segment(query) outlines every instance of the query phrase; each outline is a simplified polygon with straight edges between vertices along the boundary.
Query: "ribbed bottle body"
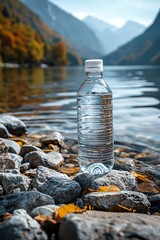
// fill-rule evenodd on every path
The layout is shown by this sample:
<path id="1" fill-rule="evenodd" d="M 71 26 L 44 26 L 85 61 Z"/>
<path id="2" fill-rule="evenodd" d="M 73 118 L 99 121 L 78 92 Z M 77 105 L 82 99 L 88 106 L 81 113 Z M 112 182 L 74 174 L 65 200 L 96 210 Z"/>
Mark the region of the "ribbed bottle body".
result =
<path id="1" fill-rule="evenodd" d="M 77 108 L 78 130 L 78 137 L 79 143 L 78 158 L 80 167 L 82 171 L 86 171 L 92 174 L 102 174 L 110 171 L 114 164 L 114 159 L 113 128 L 112 105 L 112 92 L 108 86 L 101 77 L 98 77 L 94 75 L 87 78 L 80 88 L 77 94 Z"/>

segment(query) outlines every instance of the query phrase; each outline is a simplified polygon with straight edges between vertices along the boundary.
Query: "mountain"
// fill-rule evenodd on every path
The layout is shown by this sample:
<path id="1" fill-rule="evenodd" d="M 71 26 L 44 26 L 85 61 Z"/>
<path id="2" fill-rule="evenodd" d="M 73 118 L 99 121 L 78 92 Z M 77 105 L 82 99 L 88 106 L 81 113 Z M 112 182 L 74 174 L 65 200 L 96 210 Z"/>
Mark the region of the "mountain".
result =
<path id="1" fill-rule="evenodd" d="M 99 39 L 103 46 L 105 54 L 109 53 L 115 50 L 120 46 L 137 36 L 143 32 L 145 28 L 145 26 L 133 21 L 129 21 L 127 22 L 120 28 L 119 29 L 114 26 L 107 23 L 108 22 L 103 21 L 91 16 L 87 16 L 83 21 L 87 24 L 87 26 L 91 28 L 95 33 L 98 39 Z"/>
<path id="2" fill-rule="evenodd" d="M 145 65 L 156 64 L 160 64 L 160 27 L 159 29 L 160 23 L 160 10 L 152 25 L 146 29 L 144 33 L 139 36 L 135 38 L 131 41 L 124 45 L 114 52 L 104 57 L 104 62 L 105 64 L 124 65 Z"/>
<path id="3" fill-rule="evenodd" d="M 86 26 L 83 22 L 79 20 L 70 14 L 64 11 L 52 3 L 47 0 L 20 0 L 33 11 L 40 16 L 46 25 L 64 37 L 64 38 L 68 43 L 71 48 L 77 52 L 80 56 L 84 58 L 93 57 L 97 57 L 102 55 L 103 51 L 102 45 L 92 30 Z"/>
<path id="4" fill-rule="evenodd" d="M 96 18 L 92 16 L 88 16 L 84 18 L 83 21 L 84 23 L 94 31 L 95 29 L 102 32 L 103 31 L 107 29 L 109 29 L 113 31 L 115 31 L 117 28 L 114 26 L 100 19 Z"/>
<path id="5" fill-rule="evenodd" d="M 38 16 L 30 10 L 23 4 L 17 0 L 0 0 L 0 58 L 2 62 L 28 63 L 38 63 L 43 62 L 54 65 L 64 65 L 70 63 L 78 63 L 79 59 L 68 47 L 64 40 L 63 40 L 61 36 L 54 32 L 46 26 Z"/>

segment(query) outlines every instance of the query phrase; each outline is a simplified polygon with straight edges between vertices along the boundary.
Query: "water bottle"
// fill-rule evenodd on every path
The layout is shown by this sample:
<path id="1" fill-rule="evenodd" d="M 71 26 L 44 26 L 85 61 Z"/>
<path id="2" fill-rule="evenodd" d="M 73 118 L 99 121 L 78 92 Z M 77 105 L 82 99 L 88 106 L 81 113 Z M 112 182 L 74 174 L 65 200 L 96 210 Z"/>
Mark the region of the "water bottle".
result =
<path id="1" fill-rule="evenodd" d="M 104 174 L 110 171 L 114 164 L 114 155 L 113 132 L 112 107 L 112 92 L 108 85 L 103 79 L 103 61 L 100 59 L 93 59 L 91 60 L 86 60 L 85 65 L 86 79 L 80 87 L 77 93 L 77 107 L 78 129 L 78 140 L 79 146 L 78 155 L 78 159 L 81 170 L 85 172 L 89 172 L 91 174 Z"/>

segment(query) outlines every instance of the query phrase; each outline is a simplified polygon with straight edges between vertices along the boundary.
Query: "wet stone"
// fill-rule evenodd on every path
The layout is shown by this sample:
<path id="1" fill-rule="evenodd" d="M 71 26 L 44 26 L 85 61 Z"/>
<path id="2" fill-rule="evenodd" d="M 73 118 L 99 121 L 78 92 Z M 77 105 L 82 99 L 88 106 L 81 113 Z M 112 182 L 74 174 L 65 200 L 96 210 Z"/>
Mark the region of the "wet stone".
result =
<path id="1" fill-rule="evenodd" d="M 104 186 L 115 185 L 121 190 L 133 190 L 136 186 L 136 181 L 134 175 L 127 171 L 122 171 L 112 170 L 112 171 L 105 175 L 101 176 L 92 175 L 88 173 L 80 173 L 75 176 L 74 180 L 78 182 L 81 186 L 83 190 L 90 188 L 96 190 L 101 186 Z"/>
<path id="2" fill-rule="evenodd" d="M 20 176 L 20 171 L 17 169 L 5 169 L 4 172 L 6 173 L 19 174 Z"/>
<path id="3" fill-rule="evenodd" d="M 33 181 L 32 186 L 32 187 L 37 189 L 39 191 L 49 195 L 53 197 L 55 201 L 56 204 L 60 204 L 64 203 L 66 204 L 74 201 L 79 195 L 81 191 L 81 188 L 78 182 L 71 180 L 67 175 L 48 169 L 47 171 L 47 169 L 43 167 L 39 167 L 38 169 L 37 167 L 37 172 L 36 176 Z"/>
<path id="4" fill-rule="evenodd" d="M 18 209 L 24 209 L 30 214 L 31 214 L 33 209 L 37 207 L 45 205 L 54 204 L 54 199 L 50 196 L 37 191 L 28 191 L 26 192 L 18 192 L 10 194 L 6 196 L 0 197 L 0 214 L 4 213 L 5 212 L 13 212 L 13 210 Z"/>
<path id="5" fill-rule="evenodd" d="M 2 124 L 0 122 L 0 137 L 3 138 L 7 138 L 12 136 L 8 131 L 6 127 Z"/>
<path id="6" fill-rule="evenodd" d="M 0 123 L 4 125 L 7 129 L 9 132 L 10 133 L 14 135 L 20 136 L 26 133 L 27 131 L 25 123 L 21 121 L 21 120 L 16 117 L 9 115 L 4 114 L 0 114 Z"/>
<path id="7" fill-rule="evenodd" d="M 160 210 L 160 194 L 156 194 L 148 196 L 148 199 L 151 204 L 150 212 L 152 213 L 159 212 Z"/>
<path id="8" fill-rule="evenodd" d="M 160 232 L 160 216 L 151 216 L 142 214 L 134 213 L 114 213 L 98 211 L 89 211 L 82 214 L 69 214 L 63 219 L 59 229 L 59 240 L 91 240 L 89 239 L 96 240 L 98 239 L 103 240 L 109 239 L 110 240 L 131 240 L 129 239 L 140 240 L 144 239 L 147 240 L 159 240 Z"/>
<path id="9" fill-rule="evenodd" d="M 8 148 L 4 141 L 1 139 L 0 140 L 0 171 L 4 171 L 4 170 L 6 166 L 6 160 L 9 159 Z"/>
<path id="10" fill-rule="evenodd" d="M 27 154 L 34 151 L 38 151 L 43 152 L 41 149 L 33 145 L 23 145 L 21 148 L 19 155 L 23 157 Z"/>
<path id="11" fill-rule="evenodd" d="M 28 215 L 25 210 L 21 209 L 17 210 L 15 210 L 12 217 L 6 221 L 2 222 L 0 225 L 0 236 L 3 236 L 3 240 L 7 240 L 12 239 L 12 240 L 23 239 L 25 240 L 29 239 L 46 240 L 48 239 L 46 233 L 40 228 L 40 224 L 35 220 Z"/>
<path id="12" fill-rule="evenodd" d="M 40 141 L 41 143 L 43 148 L 47 147 L 49 144 L 58 145 L 60 147 L 64 146 L 64 138 L 61 133 L 57 132 L 54 132 L 50 134 L 43 138 L 42 137 Z"/>
<path id="13" fill-rule="evenodd" d="M 19 169 L 22 161 L 23 161 L 23 158 L 17 154 L 11 153 L 9 153 L 9 159 L 6 160 L 6 168 L 9 169 Z"/>
<path id="14" fill-rule="evenodd" d="M 145 213 L 149 213 L 150 203 L 145 195 L 142 193 L 131 191 L 122 191 L 120 192 L 94 192 L 83 196 L 83 200 L 86 205 L 90 205 L 95 208 L 99 210 L 108 210 L 112 209 L 117 206 L 120 205 L 126 208 L 135 210 L 136 212 Z"/>
<path id="15" fill-rule="evenodd" d="M 36 168 L 41 165 L 42 166 L 57 170 L 63 163 L 64 160 L 62 155 L 60 153 L 56 152 L 52 152 L 47 154 L 43 152 L 33 151 L 35 152 L 31 152 L 25 155 L 24 162 L 29 162 L 31 168 Z"/>
<path id="16" fill-rule="evenodd" d="M 8 173 L 4 172 L 6 173 L 0 173 L 0 186 L 1 184 L 4 190 L 5 194 L 8 194 L 15 190 L 15 189 L 20 188 L 21 191 L 27 191 L 29 187 L 30 183 L 30 179 L 25 176 L 23 176 L 19 174 Z"/>
<path id="17" fill-rule="evenodd" d="M 3 195 L 4 191 L 3 192 L 3 188 L 0 184 L 0 196 Z"/>
<path id="18" fill-rule="evenodd" d="M 39 215 L 48 216 L 52 217 L 54 212 L 56 212 L 54 211 L 60 207 L 56 205 L 46 205 L 44 206 L 37 207 L 33 209 L 31 215 L 33 218 Z"/>
<path id="19" fill-rule="evenodd" d="M 8 152 L 10 153 L 19 154 L 20 150 L 20 147 L 18 143 L 14 141 L 6 139 L 3 139 L 3 140 L 8 147 Z"/>

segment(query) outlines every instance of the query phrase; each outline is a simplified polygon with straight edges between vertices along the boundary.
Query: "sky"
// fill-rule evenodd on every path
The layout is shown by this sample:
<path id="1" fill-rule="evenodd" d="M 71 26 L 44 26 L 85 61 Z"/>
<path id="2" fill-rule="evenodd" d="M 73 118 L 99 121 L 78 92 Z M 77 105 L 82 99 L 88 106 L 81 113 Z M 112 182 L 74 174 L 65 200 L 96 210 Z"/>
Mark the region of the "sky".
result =
<path id="1" fill-rule="evenodd" d="M 82 19 L 88 15 L 90 15 L 103 20 L 118 27 L 120 27 L 128 20 L 133 20 L 143 24 L 147 26 L 151 24 L 153 21 L 157 13 L 160 8 L 160 0 L 49 0 L 66 11 L 70 13 L 76 17 L 80 19 Z"/>

